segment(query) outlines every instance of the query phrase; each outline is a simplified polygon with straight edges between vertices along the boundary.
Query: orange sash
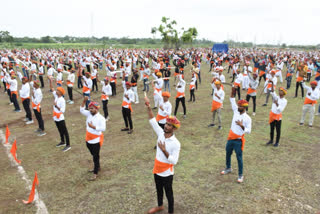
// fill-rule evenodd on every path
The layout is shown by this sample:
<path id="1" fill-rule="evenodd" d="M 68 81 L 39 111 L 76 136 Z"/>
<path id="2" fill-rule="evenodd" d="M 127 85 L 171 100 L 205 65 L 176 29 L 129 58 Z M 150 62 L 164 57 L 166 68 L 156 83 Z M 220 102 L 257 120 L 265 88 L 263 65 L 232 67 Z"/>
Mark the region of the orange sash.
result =
<path id="1" fill-rule="evenodd" d="M 161 88 L 159 89 L 154 87 L 154 91 L 155 89 L 158 93 L 161 92 L 162 89 Z M 156 95 L 156 93 L 152 94 L 155 95 Z"/>
<path id="2" fill-rule="evenodd" d="M 173 164 L 172 164 L 161 162 L 155 158 L 154 166 L 153 170 L 153 174 L 161 173 L 167 171 L 169 168 L 172 173 L 173 169 Z"/>
<path id="3" fill-rule="evenodd" d="M 282 113 L 278 114 L 276 114 L 271 111 L 270 110 L 269 119 L 269 124 L 276 120 L 278 121 L 282 119 Z"/>
<path id="4" fill-rule="evenodd" d="M 316 104 L 317 104 L 317 100 L 312 100 L 306 97 L 304 103 L 304 105 L 309 104 L 313 105 L 312 106 Z"/>
<path id="5" fill-rule="evenodd" d="M 253 68 L 253 72 L 255 72 L 259 69 L 256 67 L 255 67 Z"/>
<path id="6" fill-rule="evenodd" d="M 17 91 L 11 91 L 11 98 L 13 94 L 17 94 L 16 95 L 18 99 L 18 95 Z"/>
<path id="7" fill-rule="evenodd" d="M 56 116 L 58 120 L 60 117 L 63 113 L 61 112 L 59 113 L 53 110 L 53 117 L 55 117 Z"/>
<path id="8" fill-rule="evenodd" d="M 101 100 L 107 100 L 108 99 L 108 95 L 104 94 L 101 95 Z"/>
<path id="9" fill-rule="evenodd" d="M 27 99 L 30 99 L 30 97 L 24 98 L 21 97 L 22 102 Z"/>
<path id="10" fill-rule="evenodd" d="M 55 83 L 60 84 L 62 85 L 62 81 L 60 80 Z"/>
<path id="11" fill-rule="evenodd" d="M 229 140 L 233 140 L 241 138 L 242 143 L 241 150 L 243 151 L 245 143 L 246 139 L 245 141 L 244 134 L 242 136 L 235 134 L 230 128 L 229 134 L 227 139 Z"/>
<path id="12" fill-rule="evenodd" d="M 223 103 L 218 102 L 213 100 L 212 102 L 212 106 L 211 111 L 212 112 L 220 108 L 221 108 L 222 104 Z"/>
<path id="13" fill-rule="evenodd" d="M 137 83 L 131 83 L 132 88 L 133 87 L 137 86 Z"/>
<path id="14" fill-rule="evenodd" d="M 286 77 L 292 76 L 292 73 L 287 73 Z"/>
<path id="15" fill-rule="evenodd" d="M 318 71 L 315 75 L 315 77 L 316 77 L 320 76 L 320 73 Z"/>
<path id="16" fill-rule="evenodd" d="M 238 83 L 234 82 L 234 86 L 240 87 L 240 83 Z"/>
<path id="17" fill-rule="evenodd" d="M 91 89 L 85 86 L 83 86 L 83 93 L 88 93 L 89 92 L 90 94 Z"/>
<path id="18" fill-rule="evenodd" d="M 122 102 L 122 106 L 127 106 L 128 105 L 131 112 L 133 112 L 131 105 L 131 103 L 126 103 L 128 102 L 124 101 Z"/>
<path id="19" fill-rule="evenodd" d="M 249 87 L 247 93 L 247 94 L 251 94 L 256 92 L 256 90 Z"/>
<path id="20" fill-rule="evenodd" d="M 260 77 L 264 75 L 265 73 L 265 71 L 260 71 L 259 75 Z"/>
<path id="21" fill-rule="evenodd" d="M 164 119 L 168 118 L 168 116 L 163 116 L 159 114 L 157 114 L 156 119 L 157 122 Z"/>
<path id="22" fill-rule="evenodd" d="M 97 138 L 100 137 L 100 142 L 99 140 L 100 147 L 102 147 L 104 139 L 104 136 L 102 132 L 101 135 L 96 135 L 91 133 L 87 131 L 86 132 L 86 139 L 87 143 L 89 141 Z"/>
<path id="23" fill-rule="evenodd" d="M 117 83 L 117 79 L 113 77 L 111 77 L 111 82 L 114 82 L 116 84 Z"/>
<path id="24" fill-rule="evenodd" d="M 40 113 L 40 103 L 36 105 L 33 101 L 32 104 L 32 108 L 35 108 L 36 106 L 36 110 Z"/>
<path id="25" fill-rule="evenodd" d="M 177 92 L 177 94 L 175 98 L 180 98 L 178 97 L 183 96 L 184 98 L 185 94 L 184 92 Z"/>
<path id="26" fill-rule="evenodd" d="M 190 85 L 189 88 L 191 90 L 196 86 L 194 85 Z"/>
<path id="27" fill-rule="evenodd" d="M 143 74 L 143 78 L 146 79 L 144 78 L 148 79 L 150 77 L 146 74 Z"/>
<path id="28" fill-rule="evenodd" d="M 73 87 L 74 83 L 68 80 L 67 81 L 67 85 L 72 85 Z"/>
<path id="29" fill-rule="evenodd" d="M 301 76 L 297 77 L 296 82 L 300 82 L 303 81 L 303 77 L 299 77 Z"/>

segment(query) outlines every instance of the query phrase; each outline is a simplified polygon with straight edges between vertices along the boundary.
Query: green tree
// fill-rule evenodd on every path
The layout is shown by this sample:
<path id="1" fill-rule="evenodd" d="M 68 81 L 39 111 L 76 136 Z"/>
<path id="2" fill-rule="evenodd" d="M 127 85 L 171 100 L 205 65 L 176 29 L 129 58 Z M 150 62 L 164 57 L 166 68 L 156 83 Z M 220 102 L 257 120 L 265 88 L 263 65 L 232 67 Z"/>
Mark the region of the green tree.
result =
<path id="1" fill-rule="evenodd" d="M 46 37 L 41 37 L 40 41 L 43 43 L 52 43 L 53 41 L 50 36 L 44 36 Z"/>
<path id="2" fill-rule="evenodd" d="M 4 42 L 11 43 L 14 41 L 13 35 L 12 37 L 8 31 L 0 31 L 0 42 Z"/>
<path id="3" fill-rule="evenodd" d="M 151 29 L 151 33 L 155 36 L 157 32 L 159 32 L 162 38 L 162 42 L 164 43 L 164 47 L 167 48 L 173 48 L 171 47 L 179 48 L 182 42 L 183 43 L 192 43 L 193 40 L 197 37 L 198 33 L 196 29 L 197 28 L 190 28 L 186 31 L 183 32 L 181 38 L 179 35 L 182 33 L 177 30 L 177 22 L 174 20 L 170 20 L 170 18 L 166 17 L 162 17 L 160 26 L 158 27 L 154 27 Z M 184 30 L 184 28 L 181 29 Z"/>

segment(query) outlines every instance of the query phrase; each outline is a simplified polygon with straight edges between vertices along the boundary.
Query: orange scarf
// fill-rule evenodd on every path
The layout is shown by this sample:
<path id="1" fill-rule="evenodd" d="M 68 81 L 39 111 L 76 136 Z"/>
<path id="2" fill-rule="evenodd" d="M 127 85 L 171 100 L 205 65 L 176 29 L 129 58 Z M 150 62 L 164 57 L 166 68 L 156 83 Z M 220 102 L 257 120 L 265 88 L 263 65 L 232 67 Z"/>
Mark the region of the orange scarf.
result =
<path id="1" fill-rule="evenodd" d="M 153 174 L 161 173 L 167 171 L 169 168 L 172 173 L 173 169 L 173 164 L 172 164 L 161 162 L 155 158 L 154 166 L 153 170 Z"/>
<path id="2" fill-rule="evenodd" d="M 190 85 L 189 88 L 191 90 L 196 86 L 194 85 Z"/>
<path id="3" fill-rule="evenodd" d="M 59 113 L 53 110 L 53 117 L 55 117 L 56 116 L 58 120 L 60 117 L 63 113 L 61 112 Z"/>
<path id="4" fill-rule="evenodd" d="M 18 94 L 17 91 L 11 91 L 11 98 L 13 94 L 16 94 L 17 99 L 18 98 Z"/>
<path id="5" fill-rule="evenodd" d="M 256 90 L 249 87 L 247 93 L 247 94 L 251 94 L 256 92 Z"/>
<path id="6" fill-rule="evenodd" d="M 21 97 L 22 102 L 27 99 L 30 99 L 30 97 L 24 98 Z"/>
<path id="7" fill-rule="evenodd" d="M 304 105 L 309 104 L 313 105 L 312 106 L 316 104 L 317 104 L 317 100 L 312 100 L 306 97 L 304 103 Z"/>
<path id="8" fill-rule="evenodd" d="M 86 139 L 87 143 L 89 141 L 97 138 L 100 137 L 100 142 L 99 140 L 100 147 L 102 147 L 104 139 L 104 136 L 102 132 L 101 135 L 99 135 L 93 134 L 87 131 L 86 132 Z"/>
<path id="9" fill-rule="evenodd" d="M 127 106 L 128 105 L 131 112 L 133 112 L 132 108 L 131 103 L 126 103 L 128 102 L 124 101 L 122 102 L 122 106 Z"/>
<path id="10" fill-rule="evenodd" d="M 269 119 L 269 124 L 276 120 L 278 121 L 282 119 L 282 113 L 278 114 L 276 114 L 271 111 L 270 110 Z"/>
<path id="11" fill-rule="evenodd" d="M 157 114 L 156 119 L 157 122 L 164 119 L 168 118 L 168 116 L 164 116 Z"/>
<path id="12" fill-rule="evenodd" d="M 36 105 L 33 101 L 32 104 L 32 108 L 35 108 L 36 106 L 36 110 L 40 113 L 40 103 Z"/>
<path id="13" fill-rule="evenodd" d="M 85 86 L 83 86 L 83 93 L 88 93 L 89 92 L 90 94 L 91 89 Z"/>
<path id="14" fill-rule="evenodd" d="M 233 140 L 241 138 L 242 143 L 241 150 L 243 151 L 245 143 L 246 139 L 245 141 L 244 134 L 242 136 L 235 134 L 230 128 L 229 134 L 227 139 L 229 140 Z"/>
<path id="15" fill-rule="evenodd" d="M 108 99 L 108 95 L 104 94 L 101 95 L 101 100 L 107 100 Z"/>
<path id="16" fill-rule="evenodd" d="M 177 94 L 175 98 L 180 98 L 178 97 L 183 96 L 184 98 L 185 94 L 184 92 L 177 92 Z"/>
<path id="17" fill-rule="evenodd" d="M 260 71 L 259 75 L 260 77 L 264 75 L 265 73 L 265 71 Z"/>
<path id="18" fill-rule="evenodd" d="M 212 102 L 212 106 L 211 111 L 212 112 L 220 108 L 221 108 L 222 104 L 223 103 L 218 102 L 213 100 Z"/>
<path id="19" fill-rule="evenodd" d="M 67 81 L 67 85 L 72 85 L 73 87 L 74 83 L 68 80 Z"/>
<path id="20" fill-rule="evenodd" d="M 296 80 L 296 82 L 300 82 L 303 81 L 303 77 L 301 77 L 299 76 Z"/>

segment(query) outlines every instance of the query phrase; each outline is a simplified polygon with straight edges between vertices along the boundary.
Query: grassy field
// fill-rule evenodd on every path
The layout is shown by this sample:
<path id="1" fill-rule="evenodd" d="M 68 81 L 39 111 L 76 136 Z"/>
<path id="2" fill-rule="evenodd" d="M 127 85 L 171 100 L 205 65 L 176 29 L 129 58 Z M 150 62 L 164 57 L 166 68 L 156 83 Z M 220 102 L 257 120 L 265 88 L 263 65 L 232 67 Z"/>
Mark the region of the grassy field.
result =
<path id="1" fill-rule="evenodd" d="M 247 141 L 244 153 L 244 184 L 236 184 L 237 172 L 237 164 L 234 154 L 232 158 L 233 174 L 220 176 L 220 170 L 225 167 L 225 146 L 232 117 L 232 112 L 229 100 L 230 86 L 225 86 L 226 97 L 222 113 L 223 119 L 223 128 L 220 132 L 215 128 L 208 128 L 212 115 L 210 111 L 212 98 L 210 82 L 211 76 L 208 65 L 203 63 L 201 72 L 202 83 L 196 92 L 196 103 L 187 103 L 187 118 L 183 120 L 180 106 L 178 118 L 182 121 L 181 129 L 175 133 L 181 144 L 180 158 L 175 170 L 174 182 L 175 214 L 216 213 L 315 213 L 320 210 L 320 145 L 319 118 L 315 117 L 314 128 L 298 126 L 303 102 L 302 98 L 294 98 L 294 88 L 290 89 L 287 96 L 288 105 L 283 114 L 282 134 L 279 148 L 265 147 L 269 137 L 268 117 L 271 106 L 262 107 L 265 97 L 258 92 L 257 107 L 257 115 L 252 118 L 253 124 L 252 133 L 246 136 Z M 124 124 L 121 113 L 122 88 L 118 81 L 118 95 L 109 101 L 109 112 L 111 119 L 107 124 L 104 144 L 101 151 L 101 164 L 102 170 L 97 181 L 89 183 L 87 170 L 92 168 L 92 160 L 85 144 L 85 118 L 78 112 L 82 97 L 74 92 L 75 104 L 66 106 L 66 121 L 70 136 L 72 149 L 65 153 L 54 146 L 59 142 L 57 129 L 52 119 L 52 107 L 53 97 L 48 91 L 48 83 L 43 91 L 44 97 L 42 104 L 43 114 L 47 136 L 37 137 L 33 131 L 37 128 L 37 123 L 26 126 L 22 120 L 25 114 L 12 112 L 13 106 L 8 106 L 8 96 L 0 91 L 1 129 L 5 132 L 5 124 L 9 124 L 12 136 L 9 140 L 17 139 L 18 156 L 29 177 L 33 179 L 34 171 L 37 171 L 40 182 L 39 192 L 50 213 L 103 213 L 136 214 L 143 213 L 156 204 L 156 194 L 152 171 L 155 154 L 154 146 L 157 138 L 150 128 L 142 99 L 142 82 L 138 86 L 141 104 L 133 105 L 133 115 L 134 133 L 129 135 L 120 131 Z M 36 209 L 33 205 L 23 205 L 20 199 L 27 199 L 29 193 L 15 168 L 10 165 L 3 146 L 0 146 L 0 166 L 2 170 L 0 182 L 0 213 L 35 213 Z M 186 70 L 186 80 L 190 81 L 189 65 Z M 100 93 L 93 93 L 93 100 L 99 100 Z M 170 100 L 174 108 L 175 89 Z M 230 77 L 225 73 L 228 83 Z M 185 96 L 189 99 L 188 91 Z M 252 109 L 248 108 L 251 116 Z M 246 96 L 243 90 L 242 97 Z"/>

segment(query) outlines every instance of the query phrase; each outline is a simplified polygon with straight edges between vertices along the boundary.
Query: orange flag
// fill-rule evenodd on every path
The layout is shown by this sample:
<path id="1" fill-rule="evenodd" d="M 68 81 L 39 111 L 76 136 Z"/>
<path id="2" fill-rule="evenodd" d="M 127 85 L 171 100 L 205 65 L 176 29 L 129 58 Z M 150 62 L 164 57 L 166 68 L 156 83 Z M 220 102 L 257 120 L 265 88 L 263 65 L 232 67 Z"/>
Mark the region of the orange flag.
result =
<path id="1" fill-rule="evenodd" d="M 10 151 L 16 162 L 19 164 L 21 163 L 21 161 L 17 159 L 16 154 L 17 148 L 16 143 L 16 139 L 12 145 L 12 147 Z"/>
<path id="2" fill-rule="evenodd" d="M 35 186 L 40 184 L 39 183 L 37 176 L 37 174 L 35 171 L 35 176 L 33 182 L 32 188 L 30 193 L 28 201 L 23 200 L 23 203 L 26 204 L 32 203 L 34 199 L 35 191 Z"/>
<path id="3" fill-rule="evenodd" d="M 8 125 L 6 125 L 6 142 L 5 142 L 7 145 L 8 141 L 10 134 L 11 134 L 9 130 Z"/>

